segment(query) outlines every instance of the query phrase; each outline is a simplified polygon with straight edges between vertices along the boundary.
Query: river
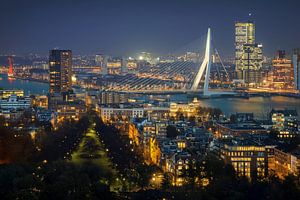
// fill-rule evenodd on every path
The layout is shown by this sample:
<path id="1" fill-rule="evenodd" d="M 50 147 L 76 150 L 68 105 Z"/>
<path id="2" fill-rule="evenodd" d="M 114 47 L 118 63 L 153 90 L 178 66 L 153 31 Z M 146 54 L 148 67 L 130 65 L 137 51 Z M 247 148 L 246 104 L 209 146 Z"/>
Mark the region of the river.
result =
<path id="1" fill-rule="evenodd" d="M 0 88 L 7 89 L 17 89 L 24 90 L 25 95 L 38 94 L 47 94 L 47 93 L 49 89 L 49 84 L 35 81 L 24 80 L 20 79 L 9 80 L 5 74 L 0 74 Z"/>
<path id="2" fill-rule="evenodd" d="M 277 96 L 271 97 L 252 97 L 248 99 L 238 98 L 224 98 L 208 99 L 200 100 L 202 105 L 208 107 L 215 107 L 219 108 L 227 115 L 238 112 L 249 112 L 254 113 L 255 117 L 261 119 L 265 119 L 268 117 L 268 113 L 273 109 L 296 109 L 299 115 L 300 113 L 300 99 L 293 98 L 289 97 Z"/>
<path id="3" fill-rule="evenodd" d="M 274 108 L 277 109 L 285 109 L 283 108 L 292 109 L 296 109 L 300 116 L 300 99 L 290 97 L 276 96 L 270 97 L 252 97 L 248 99 L 238 98 L 218 98 L 204 99 L 200 99 L 201 105 L 204 107 L 213 107 L 220 108 L 227 116 L 233 113 L 240 112 L 253 112 L 257 118 L 261 118 L 262 119 L 267 117 L 269 111 Z M 34 81 L 22 80 L 18 79 L 14 80 L 8 80 L 6 75 L 0 74 L 0 88 L 7 89 L 23 89 L 26 95 L 35 94 L 47 94 L 49 88 L 49 84 Z M 171 101 L 179 102 L 183 102 L 188 101 L 187 95 L 175 95 L 170 97 Z"/>

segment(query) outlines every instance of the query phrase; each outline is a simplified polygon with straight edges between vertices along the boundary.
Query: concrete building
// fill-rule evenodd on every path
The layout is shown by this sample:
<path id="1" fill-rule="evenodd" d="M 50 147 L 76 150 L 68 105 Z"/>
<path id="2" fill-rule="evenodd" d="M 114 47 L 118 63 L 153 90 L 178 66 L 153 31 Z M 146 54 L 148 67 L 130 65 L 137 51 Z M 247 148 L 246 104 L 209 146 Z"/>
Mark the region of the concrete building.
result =
<path id="1" fill-rule="evenodd" d="M 49 91 L 51 94 L 55 93 L 59 93 L 69 91 L 71 88 L 72 82 L 71 77 L 72 79 L 72 51 L 70 50 L 50 50 L 49 57 L 50 84 Z"/>
<path id="2" fill-rule="evenodd" d="M 23 97 L 24 95 L 24 91 L 22 90 L 0 90 L 0 99 L 4 98 L 8 98 L 12 95 L 14 94 L 18 97 Z"/>
<path id="3" fill-rule="evenodd" d="M 54 108 L 57 114 L 57 119 L 58 123 L 59 123 L 65 120 L 73 120 L 78 121 L 86 112 L 86 107 L 84 103 L 84 102 L 76 100 L 76 101 L 69 102 L 63 101 L 57 102 L 57 103 Z"/>
<path id="4" fill-rule="evenodd" d="M 278 148 L 279 147 L 274 147 L 273 150 L 273 163 L 269 163 L 269 172 L 272 173 L 276 174 L 279 178 L 284 179 L 285 177 L 286 176 L 290 174 L 295 175 L 299 175 L 300 163 L 300 158 L 299 151 L 300 153 L 299 146 L 295 151 L 289 152 L 288 151 Z"/>
<path id="5" fill-rule="evenodd" d="M 144 108 L 134 107 L 126 107 L 122 106 L 118 107 L 107 107 L 101 106 L 100 109 L 100 114 L 103 120 L 105 121 L 120 117 L 124 119 L 131 119 L 136 117 L 140 117 L 140 118 L 144 116 Z"/>
<path id="6" fill-rule="evenodd" d="M 101 54 L 96 54 L 95 57 L 95 65 L 97 66 L 104 67 L 105 64 L 106 66 L 105 60 L 106 62 L 106 58 L 105 55 Z"/>
<path id="7" fill-rule="evenodd" d="M 273 70 L 272 68 L 273 73 L 272 80 L 273 78 L 272 84 L 274 88 L 281 89 L 290 89 L 294 88 L 294 70 L 292 64 L 292 60 L 287 58 L 286 57 L 285 51 L 281 50 L 279 50 L 278 52 L 277 50 L 276 57 L 272 60 L 272 64 Z"/>
<path id="8" fill-rule="evenodd" d="M 168 157 L 165 162 L 165 171 L 171 173 L 173 176 L 173 182 L 176 186 L 180 186 L 183 185 L 184 181 L 184 178 L 180 175 L 182 175 L 183 171 L 189 169 L 190 163 L 193 162 L 192 155 L 185 151 L 180 151 L 182 152 L 177 152 L 173 154 L 171 155 L 173 156 Z"/>
<path id="9" fill-rule="evenodd" d="M 123 93 L 108 91 L 102 91 L 100 94 L 100 104 L 122 104 L 127 103 L 129 98 L 129 94 L 127 93 Z"/>
<path id="10" fill-rule="evenodd" d="M 179 117 L 176 115 L 180 114 L 184 114 L 182 115 L 186 117 L 196 116 L 197 114 L 197 110 L 200 106 L 200 102 L 196 99 L 194 99 L 192 103 L 187 104 L 171 103 L 170 106 L 170 116 L 173 117 Z"/>
<path id="11" fill-rule="evenodd" d="M 118 75 L 122 75 L 127 73 L 127 67 L 126 60 L 122 58 L 117 58 L 117 57 L 115 58 L 111 58 L 107 60 L 106 65 L 106 70 L 107 74 Z"/>
<path id="12" fill-rule="evenodd" d="M 253 143 L 249 141 L 232 141 L 225 143 L 221 150 L 221 156 L 227 164 L 231 164 L 234 168 L 236 172 L 239 176 L 245 176 L 249 178 L 253 176 L 263 177 L 267 175 L 268 169 L 268 155 L 265 147 Z"/>
<path id="13" fill-rule="evenodd" d="M 300 49 L 294 49 L 292 58 L 294 74 L 294 85 L 296 90 L 300 90 Z"/>
<path id="14" fill-rule="evenodd" d="M 262 49 L 262 45 L 255 43 L 255 24 L 250 21 L 245 23 L 241 22 L 235 23 L 235 54 L 236 74 L 237 78 L 243 81 L 248 84 L 256 84 L 261 82 L 261 71 L 263 60 Z"/>
<path id="15" fill-rule="evenodd" d="M 11 94 L 9 98 L 4 98 L 0 99 L 0 108 L 2 109 L 11 110 L 24 109 L 28 109 L 31 105 L 31 101 L 30 97 L 19 97 L 15 94 Z"/>
<path id="16" fill-rule="evenodd" d="M 139 55 L 138 59 L 141 61 L 145 61 L 149 63 L 152 63 L 153 59 L 152 55 L 150 54 L 152 53 L 145 52 L 141 52 Z"/>
<path id="17" fill-rule="evenodd" d="M 33 106 L 39 107 L 47 109 L 48 107 L 48 96 L 44 95 L 36 95 L 33 100 Z"/>
<path id="18" fill-rule="evenodd" d="M 216 123 L 216 137 L 220 137 L 223 138 L 241 136 L 247 134 L 264 134 L 268 133 L 268 130 L 267 130 L 263 127 L 257 124 L 253 123 L 233 123 L 235 124 L 229 123 Z"/>
<path id="19" fill-rule="evenodd" d="M 270 113 L 270 117 L 273 124 L 273 128 L 279 131 L 279 133 L 278 137 L 282 138 L 286 138 L 295 137 L 298 133 L 298 119 L 297 121 L 298 114 L 296 110 L 275 110 L 273 109 Z"/>

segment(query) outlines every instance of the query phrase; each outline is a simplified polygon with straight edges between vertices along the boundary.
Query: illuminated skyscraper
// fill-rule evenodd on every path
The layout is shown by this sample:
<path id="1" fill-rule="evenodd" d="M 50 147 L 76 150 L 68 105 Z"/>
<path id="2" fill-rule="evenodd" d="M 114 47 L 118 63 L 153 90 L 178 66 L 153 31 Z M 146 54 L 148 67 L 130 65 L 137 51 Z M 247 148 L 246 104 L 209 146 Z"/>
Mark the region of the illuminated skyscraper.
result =
<path id="1" fill-rule="evenodd" d="M 286 58 L 285 51 L 281 50 L 280 50 L 278 51 L 277 51 L 275 59 L 272 60 L 273 72 L 273 86 L 274 88 L 285 89 L 290 89 L 294 87 L 294 75 L 293 70 L 292 63 L 291 59 Z"/>
<path id="2" fill-rule="evenodd" d="M 255 24 L 252 22 L 251 21 L 244 23 L 240 22 L 236 22 L 235 27 L 235 39 L 236 47 L 239 49 L 241 49 L 244 43 L 245 44 L 254 44 L 255 42 Z"/>
<path id="3" fill-rule="evenodd" d="M 262 74 L 261 70 L 263 62 L 262 45 L 260 44 L 244 44 L 243 47 L 243 51 L 242 58 L 240 61 L 242 73 L 242 78 L 245 82 L 246 83 L 259 83 L 261 82 Z"/>
<path id="4" fill-rule="evenodd" d="M 116 74 L 120 75 L 124 74 L 123 75 L 127 73 L 127 68 L 126 59 L 122 58 L 114 57 L 116 58 L 112 58 L 108 59 L 106 64 L 107 74 Z"/>
<path id="5" fill-rule="evenodd" d="M 100 67 L 104 66 L 105 56 L 101 54 L 96 54 L 95 57 L 95 64 L 98 66 L 102 66 Z"/>
<path id="6" fill-rule="evenodd" d="M 255 43 L 255 24 L 252 22 L 241 23 L 240 21 L 235 24 L 235 54 L 236 72 L 237 78 L 245 81 L 245 83 L 259 83 L 261 80 L 261 71 L 263 59 L 262 52 L 262 45 Z"/>
<path id="7" fill-rule="evenodd" d="M 49 56 L 49 60 L 50 80 L 50 86 L 49 91 L 51 94 L 65 92 L 71 89 L 72 79 L 71 81 L 72 73 L 72 51 L 70 50 L 50 50 Z"/>
<path id="8" fill-rule="evenodd" d="M 153 58 L 151 54 L 152 53 L 145 52 L 141 52 L 138 58 L 138 59 L 142 61 L 146 61 L 150 63 L 152 62 Z"/>
<path id="9" fill-rule="evenodd" d="M 292 60 L 293 64 L 294 76 L 294 85 L 296 90 L 300 90 L 300 49 L 294 49 L 293 54 Z"/>

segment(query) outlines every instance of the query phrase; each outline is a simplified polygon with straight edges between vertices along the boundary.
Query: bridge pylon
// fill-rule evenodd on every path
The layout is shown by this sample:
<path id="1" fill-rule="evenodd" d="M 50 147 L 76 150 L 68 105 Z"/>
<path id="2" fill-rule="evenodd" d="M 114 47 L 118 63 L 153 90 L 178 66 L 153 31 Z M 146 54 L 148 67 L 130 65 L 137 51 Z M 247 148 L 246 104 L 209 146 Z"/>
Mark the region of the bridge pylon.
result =
<path id="1" fill-rule="evenodd" d="M 211 30 L 212 29 L 208 28 L 206 44 L 205 56 L 203 61 L 196 76 L 192 85 L 191 90 L 197 90 L 197 88 L 203 75 L 205 70 L 206 70 L 205 75 L 204 89 L 203 92 L 204 96 L 208 96 L 210 95 L 208 90 L 209 86 L 210 73 L 211 63 Z"/>

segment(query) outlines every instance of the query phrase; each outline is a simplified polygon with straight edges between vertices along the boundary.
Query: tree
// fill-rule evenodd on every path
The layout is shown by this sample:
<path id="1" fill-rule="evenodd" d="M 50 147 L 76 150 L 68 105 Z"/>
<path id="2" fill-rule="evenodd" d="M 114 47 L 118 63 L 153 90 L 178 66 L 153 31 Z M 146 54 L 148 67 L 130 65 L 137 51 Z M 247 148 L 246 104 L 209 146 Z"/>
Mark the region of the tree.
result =
<path id="1" fill-rule="evenodd" d="M 236 123 L 236 119 L 237 121 L 236 116 L 235 114 L 234 114 L 233 113 L 230 117 L 230 123 Z"/>
<path id="2" fill-rule="evenodd" d="M 179 133 L 176 128 L 176 127 L 172 125 L 168 125 L 166 128 L 166 132 L 167 138 L 172 138 L 170 139 L 175 138 L 179 135 Z"/>
<path id="3" fill-rule="evenodd" d="M 188 167 L 183 169 L 182 168 L 182 172 L 181 176 L 185 182 L 185 187 L 186 185 L 188 189 L 192 189 L 195 188 L 196 184 L 196 178 L 199 177 L 200 173 L 197 172 L 199 172 L 197 168 L 195 163 L 191 160 L 190 161 L 188 164 Z"/>
<path id="4" fill-rule="evenodd" d="M 219 118 L 222 113 L 221 109 L 217 108 L 213 108 L 211 112 L 211 116 L 216 119 L 220 119 Z"/>
<path id="5" fill-rule="evenodd" d="M 275 129 L 271 129 L 270 134 L 269 132 L 270 139 L 277 140 L 275 139 L 279 139 L 278 138 L 279 131 Z"/>
<path id="6" fill-rule="evenodd" d="M 282 190 L 283 190 L 285 194 L 284 193 L 284 198 L 289 199 L 300 199 L 300 181 L 299 177 L 292 175 L 291 174 L 286 177 L 285 178 L 282 184 Z"/>
<path id="7" fill-rule="evenodd" d="M 163 176 L 162 184 L 161 186 L 163 190 L 167 190 L 171 188 L 172 186 L 172 175 L 169 173 L 164 173 Z"/>

